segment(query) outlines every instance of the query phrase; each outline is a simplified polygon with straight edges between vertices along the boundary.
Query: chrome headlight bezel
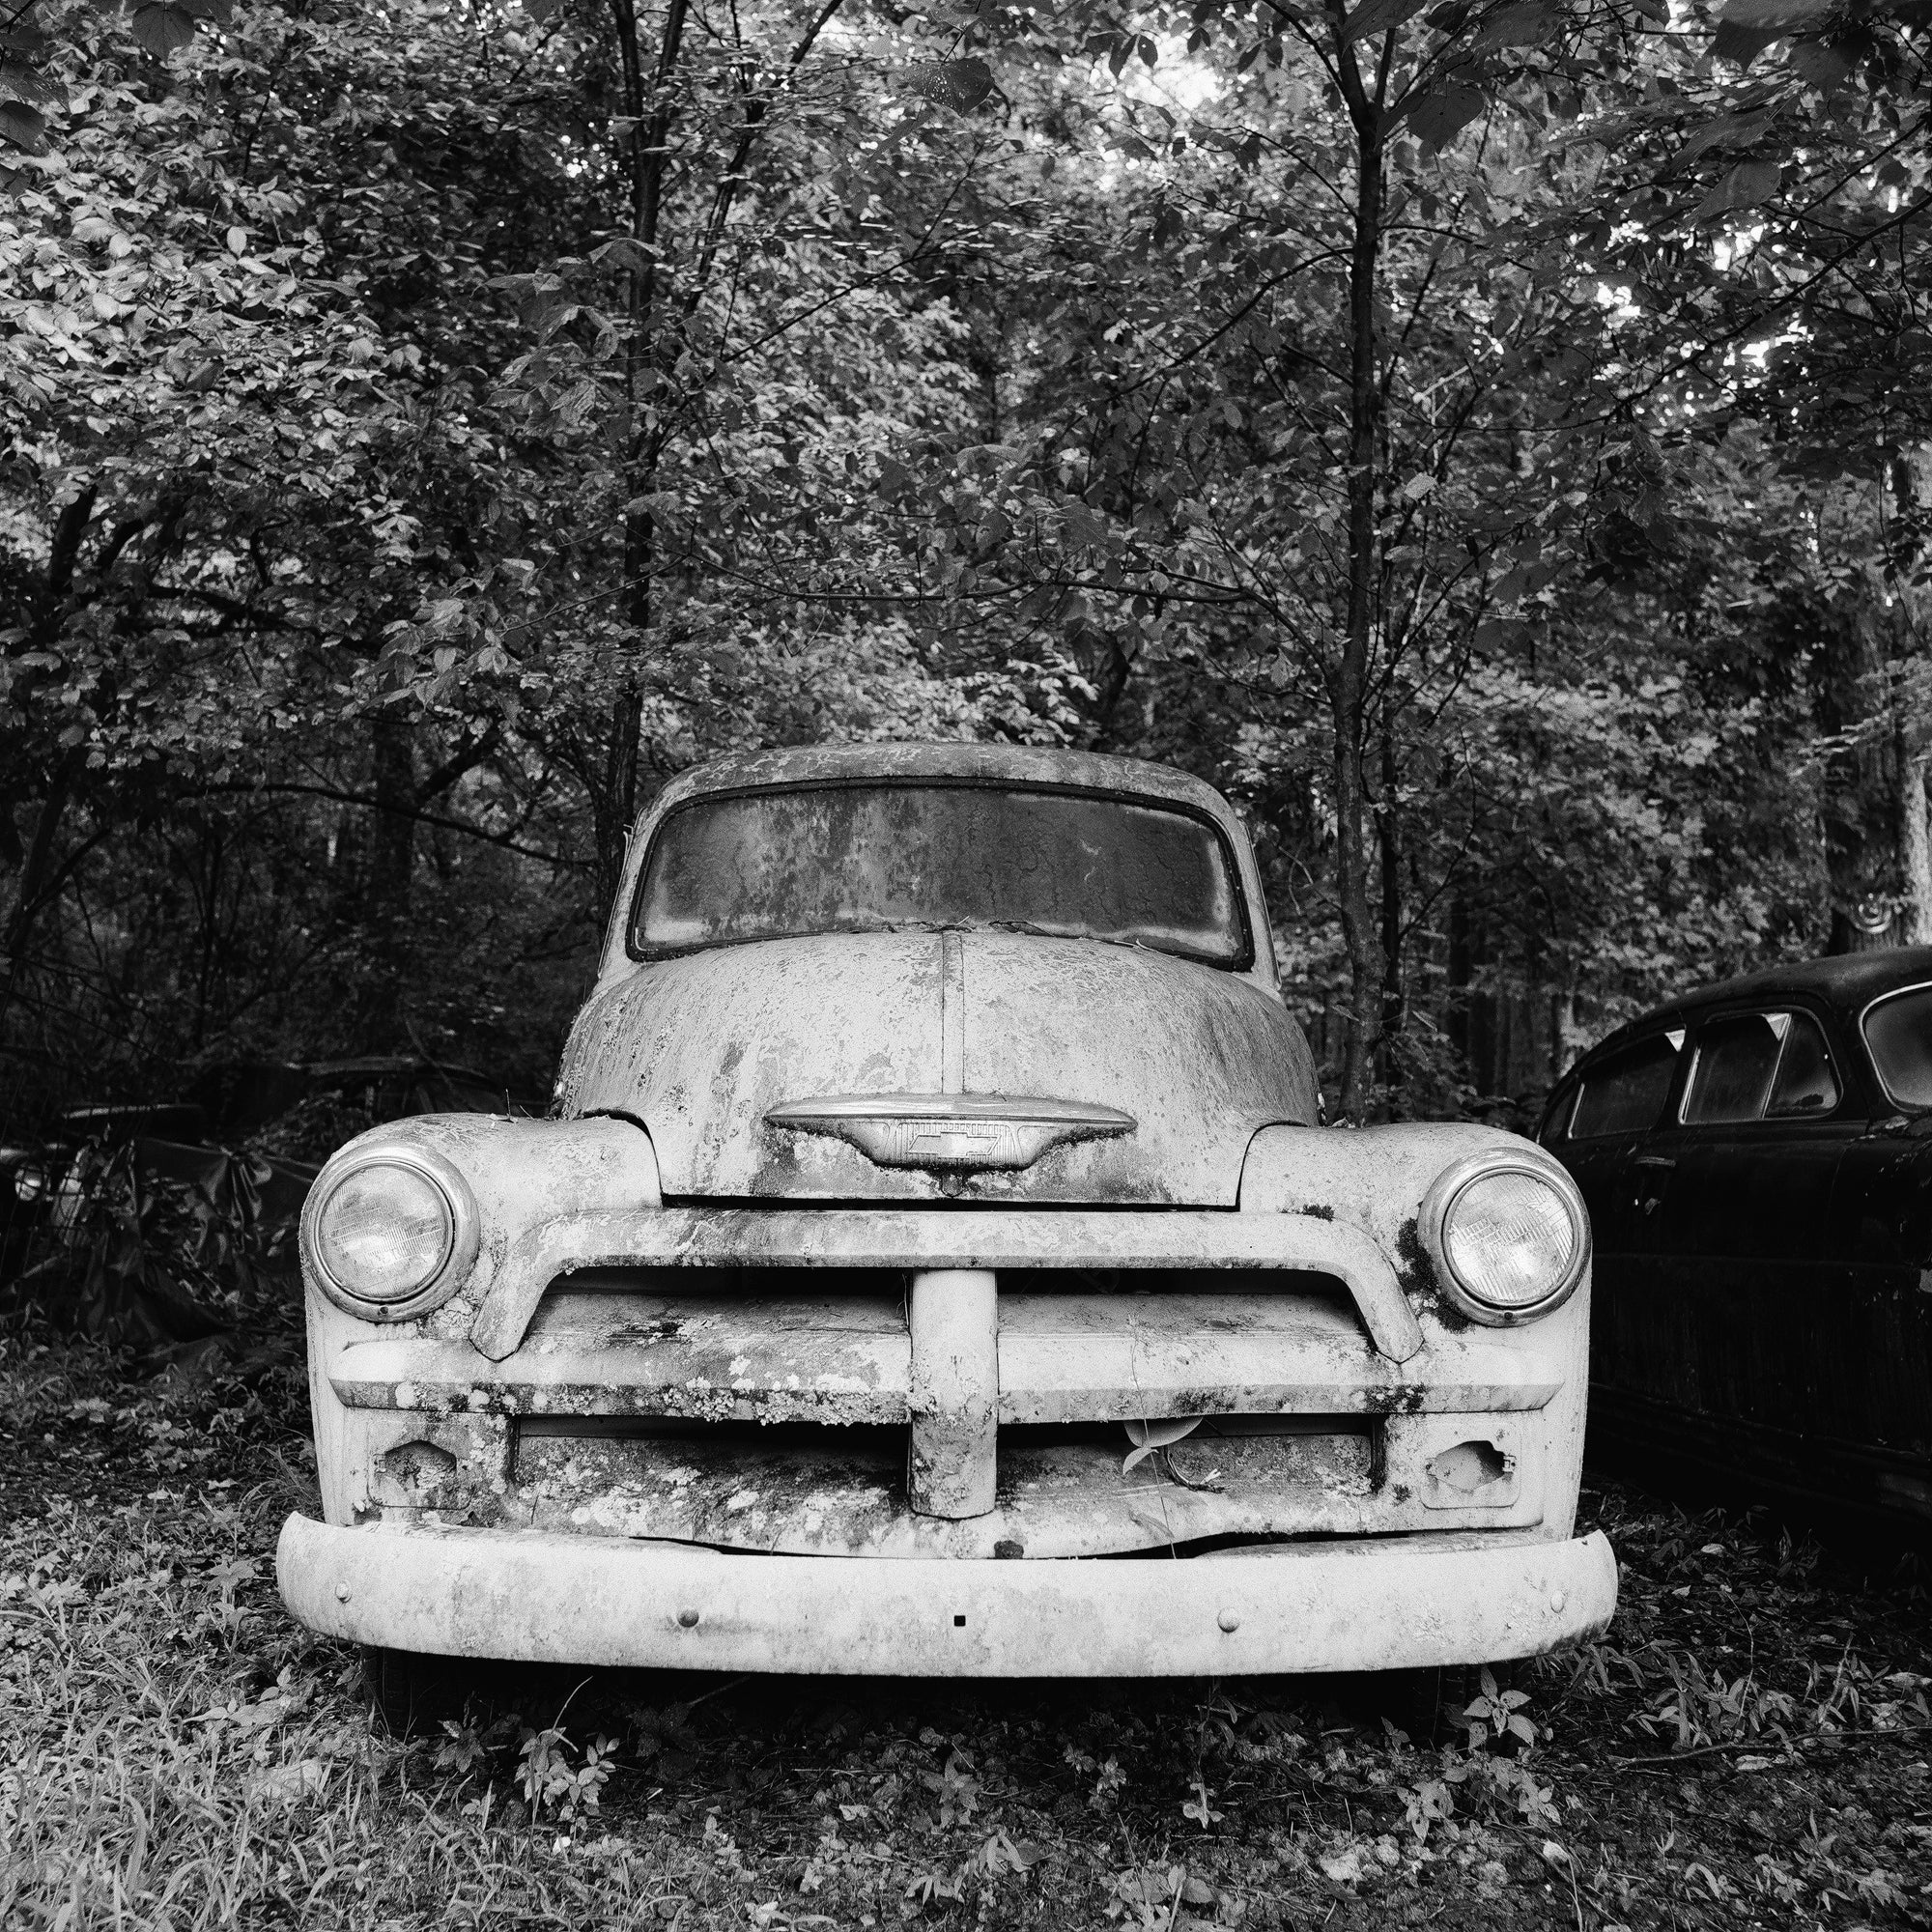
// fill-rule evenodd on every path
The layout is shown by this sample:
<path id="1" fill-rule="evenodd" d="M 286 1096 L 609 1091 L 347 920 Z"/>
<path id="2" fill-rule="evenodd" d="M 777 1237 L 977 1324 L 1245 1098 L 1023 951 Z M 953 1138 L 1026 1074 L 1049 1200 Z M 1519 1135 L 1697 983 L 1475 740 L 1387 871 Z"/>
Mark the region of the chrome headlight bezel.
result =
<path id="1" fill-rule="evenodd" d="M 1418 1231 L 1435 1265 L 1444 1295 L 1463 1316 L 1485 1326 L 1512 1327 L 1548 1315 L 1570 1298 L 1587 1273 L 1591 1259 L 1591 1230 L 1581 1197 L 1568 1174 L 1553 1162 L 1533 1152 L 1497 1151 L 1475 1152 L 1452 1163 L 1438 1174 L 1425 1196 L 1418 1214 Z M 1490 1301 L 1459 1275 L 1451 1260 L 1445 1236 L 1457 1201 L 1473 1183 L 1499 1175 L 1520 1175 L 1545 1184 L 1566 1211 L 1574 1235 L 1570 1264 L 1550 1289 L 1534 1302 L 1512 1306 Z"/>
<path id="2" fill-rule="evenodd" d="M 430 1149 L 409 1144 L 389 1144 L 357 1149 L 324 1168 L 303 1206 L 300 1233 L 302 1256 L 310 1273 L 327 1298 L 345 1312 L 366 1321 L 393 1323 L 420 1316 L 446 1302 L 471 1271 L 480 1249 L 480 1215 L 472 1190 L 462 1174 L 450 1161 Z M 344 1183 L 375 1167 L 401 1168 L 428 1181 L 441 1197 L 446 1216 L 446 1234 L 441 1260 L 434 1272 L 407 1294 L 393 1299 L 379 1299 L 360 1293 L 335 1275 L 325 1261 L 321 1231 L 322 1221 Z"/>

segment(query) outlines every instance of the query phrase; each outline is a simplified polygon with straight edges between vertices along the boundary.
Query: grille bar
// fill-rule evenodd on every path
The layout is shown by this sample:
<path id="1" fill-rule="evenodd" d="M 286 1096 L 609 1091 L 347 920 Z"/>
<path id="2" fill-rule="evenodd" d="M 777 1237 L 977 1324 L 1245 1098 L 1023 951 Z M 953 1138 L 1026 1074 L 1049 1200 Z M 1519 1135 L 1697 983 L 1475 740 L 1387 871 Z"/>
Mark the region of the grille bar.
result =
<path id="1" fill-rule="evenodd" d="M 483 1358 L 467 1341 L 384 1335 L 348 1345 L 323 1366 L 338 1397 L 351 1407 L 506 1413 L 686 1416 L 696 1420 L 805 1420 L 856 1425 L 910 1421 L 911 1347 L 895 1276 L 875 1294 L 838 1294 L 818 1300 L 703 1293 L 703 1276 L 694 1274 L 692 1294 L 560 1288 L 546 1300 L 521 1350 L 501 1363 Z M 1456 1352 L 1456 1378 L 1408 1383 L 1395 1364 L 1370 1350 L 1345 1309 L 1309 1295 L 1216 1293 L 1209 1275 L 1200 1291 L 1125 1295 L 1000 1293 L 998 1421 L 1003 1424 L 1101 1421 L 1200 1413 L 1344 1414 L 1526 1411 L 1545 1406 L 1559 1385 L 1524 1373 L 1548 1364 L 1502 1345 L 1464 1339 Z"/>
<path id="2" fill-rule="evenodd" d="M 1345 1284 L 1375 1350 L 1392 1363 L 1406 1362 L 1423 1348 L 1420 1326 L 1386 1256 L 1367 1234 L 1344 1224 L 1308 1215 L 1192 1210 L 1062 1211 L 1037 1209 L 746 1208 L 666 1208 L 647 1211 L 576 1213 L 542 1222 L 517 1238 L 487 1291 L 471 1327 L 470 1340 L 481 1354 L 499 1362 L 517 1350 L 550 1286 L 560 1275 L 584 1268 L 675 1266 L 815 1266 L 903 1271 L 1069 1269 L 1269 1269 L 1331 1274 Z"/>

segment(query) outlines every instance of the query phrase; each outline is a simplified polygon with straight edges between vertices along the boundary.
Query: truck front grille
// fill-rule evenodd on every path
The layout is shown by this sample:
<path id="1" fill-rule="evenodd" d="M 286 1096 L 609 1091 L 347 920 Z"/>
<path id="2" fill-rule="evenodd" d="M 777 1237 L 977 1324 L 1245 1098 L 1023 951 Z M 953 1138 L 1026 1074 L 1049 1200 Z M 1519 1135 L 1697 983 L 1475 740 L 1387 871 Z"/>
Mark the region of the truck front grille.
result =
<path id="1" fill-rule="evenodd" d="M 372 1415 L 370 1496 L 382 1508 L 428 1509 L 472 1522 L 694 1543 L 730 1549 L 868 1556 L 1093 1556 L 1245 1537 L 1344 1535 L 1498 1521 L 1492 1496 L 1448 1510 L 1390 1469 L 1390 1446 L 1425 1424 L 1459 1438 L 1466 1410 L 1539 1406 L 1551 1390 L 1406 1381 L 1370 1344 L 1342 1282 L 1286 1270 L 1018 1270 L 919 1277 L 882 1268 L 724 1267 L 581 1271 L 550 1289 L 512 1355 L 491 1362 L 460 1336 L 393 1335 L 354 1342 L 337 1354 L 329 1378 L 344 1403 Z M 1192 1420 L 1184 1438 L 1130 1463 L 1130 1426 Z M 968 1301 L 980 1313 L 962 1351 L 941 1330 Z"/>

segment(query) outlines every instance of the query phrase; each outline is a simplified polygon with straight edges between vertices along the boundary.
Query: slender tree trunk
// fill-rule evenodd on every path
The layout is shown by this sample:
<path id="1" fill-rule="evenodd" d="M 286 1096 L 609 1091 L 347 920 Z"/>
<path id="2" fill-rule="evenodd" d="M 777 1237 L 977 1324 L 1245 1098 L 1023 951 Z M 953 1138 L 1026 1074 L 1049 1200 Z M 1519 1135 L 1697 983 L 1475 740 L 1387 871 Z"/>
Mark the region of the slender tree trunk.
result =
<path id="1" fill-rule="evenodd" d="M 1899 785 L 1896 845 L 1899 881 L 1898 941 L 1909 946 L 1932 943 L 1932 830 L 1928 829 L 1926 777 L 1932 747 L 1925 726 L 1899 701 L 1897 685 L 1890 685 L 1895 739 L 1894 753 Z M 1922 627 L 1918 620 L 1923 597 L 1912 587 L 1900 584 L 1889 611 L 1891 654 L 1899 664 L 1914 658 L 1923 667 Z"/>
<path id="2" fill-rule="evenodd" d="M 1899 918 L 1899 938 L 1905 945 L 1932 944 L 1932 837 L 1928 837 L 1926 780 L 1928 757 L 1924 750 L 1914 753 L 1901 742 L 1898 843 L 1902 901 Z"/>
<path id="3" fill-rule="evenodd" d="M 1403 862 L 1402 831 L 1397 808 L 1398 769 L 1392 730 L 1385 720 L 1380 736 L 1380 797 L 1377 819 L 1379 854 L 1380 891 L 1379 920 L 1382 975 L 1376 1063 L 1378 1083 L 1387 1088 L 1399 1076 L 1392 1057 L 1405 1021 L 1406 993 L 1402 949 Z"/>
<path id="4" fill-rule="evenodd" d="M 594 876 L 601 924 L 606 921 L 619 889 L 627 844 L 637 810 L 640 720 L 639 688 L 634 679 L 625 683 L 612 706 L 609 753 L 603 784 L 591 798 L 596 863 Z"/>
<path id="5" fill-rule="evenodd" d="M 55 856 L 59 832 L 84 763 L 78 746 L 62 753 L 43 796 L 35 829 L 22 859 L 14 899 L 0 940 L 5 956 L 5 978 L 0 982 L 0 1024 L 4 1021 L 17 986 L 35 924 L 55 894 L 48 887 L 58 877 Z M 97 488 L 90 484 L 62 508 L 51 534 L 47 568 L 19 651 L 44 651 L 59 639 L 67 616 L 80 548 L 97 503 Z M 29 701 L 31 679 L 15 685 L 13 701 L 17 705 Z M 9 786 L 0 801 L 11 811 L 13 787 Z"/>
<path id="6" fill-rule="evenodd" d="M 372 795 L 376 805 L 368 830 L 369 866 L 364 890 L 364 928 L 367 935 L 367 964 L 356 1029 L 363 1051 L 396 1051 L 407 1041 L 407 1008 L 412 952 L 412 879 L 417 805 L 412 726 L 392 714 L 378 714 L 372 721 Z"/>
<path id="7" fill-rule="evenodd" d="M 1840 741 L 1825 765 L 1823 811 L 1825 852 L 1831 902 L 1830 952 L 1837 954 L 1883 949 L 1894 943 L 1901 893 L 1900 744 L 1888 713 L 1885 657 L 1877 622 L 1866 598 L 1829 610 L 1824 616 L 1817 710 L 1820 725 Z"/>
<path id="8" fill-rule="evenodd" d="M 206 1043 L 221 948 L 220 903 L 226 855 L 225 841 L 221 823 L 204 818 L 199 827 L 198 871 L 201 888 L 201 938 L 193 1039 L 197 1053 Z"/>
<path id="9" fill-rule="evenodd" d="M 1350 971 L 1350 1000 L 1340 1108 L 1350 1121 L 1362 1119 L 1379 1027 L 1382 970 L 1381 946 L 1370 906 L 1363 760 L 1366 730 L 1367 678 L 1375 612 L 1377 544 L 1375 494 L 1381 398 L 1378 381 L 1376 296 L 1383 213 L 1382 120 L 1379 104 L 1366 91 L 1352 48 L 1338 46 L 1338 71 L 1356 133 L 1356 193 L 1350 272 L 1350 385 L 1348 469 L 1348 605 L 1345 637 L 1330 681 L 1337 841 L 1337 899 Z M 1343 9 L 1337 0 L 1333 10 L 1339 39 Z"/>
<path id="10" fill-rule="evenodd" d="M 1548 1073 L 1552 1084 L 1566 1072 L 1578 1057 L 1580 1050 L 1574 991 L 1557 989 L 1549 993 L 1551 1029 Z"/>
<path id="11" fill-rule="evenodd" d="M 656 519 L 639 500 L 655 493 L 665 434 L 660 422 L 645 420 L 657 392 L 658 359 L 654 335 L 664 177 L 674 108 L 672 93 L 688 14 L 688 0 L 668 0 L 654 71 L 647 82 L 636 0 L 612 0 L 612 14 L 623 71 L 625 108 L 634 125 L 630 138 L 630 239 L 635 245 L 629 271 L 625 383 L 628 421 L 625 460 L 625 611 L 639 649 L 653 617 L 652 579 L 656 563 Z M 604 799 L 592 807 L 600 916 L 607 917 L 620 878 L 625 845 L 637 808 L 641 686 L 638 675 L 626 677 L 613 700 Z"/>
<path id="12" fill-rule="evenodd" d="M 1470 1053 L 1471 1028 L 1470 1019 L 1471 934 L 1467 901 L 1460 892 L 1450 901 L 1448 916 L 1447 964 L 1446 977 L 1446 1031 L 1452 1048 L 1467 1064 Z"/>

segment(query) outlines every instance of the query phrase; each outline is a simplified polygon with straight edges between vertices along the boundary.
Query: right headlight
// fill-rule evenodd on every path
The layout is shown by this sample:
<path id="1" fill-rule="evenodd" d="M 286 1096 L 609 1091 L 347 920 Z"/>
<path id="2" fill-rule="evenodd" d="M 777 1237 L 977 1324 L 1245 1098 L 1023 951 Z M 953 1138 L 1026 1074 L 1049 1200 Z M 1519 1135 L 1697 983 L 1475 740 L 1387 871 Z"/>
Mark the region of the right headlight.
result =
<path id="1" fill-rule="evenodd" d="M 398 1145 L 361 1149 L 323 1172 L 303 1208 L 303 1244 L 320 1287 L 339 1307 L 366 1321 L 402 1321 L 429 1311 L 452 1293 L 472 1267 L 479 1246 L 479 1217 L 472 1193 L 459 1172 L 443 1157 L 415 1146 Z"/>
<path id="2" fill-rule="evenodd" d="M 1587 1267 L 1590 1252 L 1589 1227 L 1581 1199 L 1570 1178 L 1539 1157 L 1500 1152 L 1467 1156 L 1437 1176 L 1422 1205 L 1420 1226 L 1424 1241 L 1436 1262 L 1447 1295 L 1469 1319 L 1491 1325 L 1508 1325 L 1551 1312 L 1575 1291 Z"/>

